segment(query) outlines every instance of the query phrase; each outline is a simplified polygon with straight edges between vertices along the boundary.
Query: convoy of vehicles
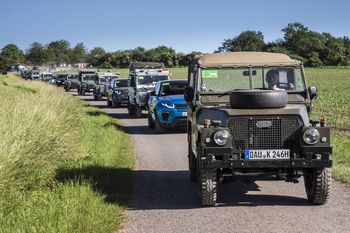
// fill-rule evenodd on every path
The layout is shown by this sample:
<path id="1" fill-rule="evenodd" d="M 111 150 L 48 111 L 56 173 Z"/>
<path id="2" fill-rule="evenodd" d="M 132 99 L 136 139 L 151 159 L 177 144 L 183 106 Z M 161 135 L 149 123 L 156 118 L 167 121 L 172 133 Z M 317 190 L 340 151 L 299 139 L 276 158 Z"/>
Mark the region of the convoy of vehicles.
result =
<path id="1" fill-rule="evenodd" d="M 162 80 L 170 80 L 170 75 L 169 71 L 165 69 L 163 63 L 145 62 L 132 62 L 129 67 L 130 73 L 129 71 L 128 90 L 129 99 L 128 106 L 128 111 L 129 115 L 138 118 L 142 117 L 142 110 L 147 110 L 147 103 L 149 95 L 149 92 L 153 91 L 156 83 Z"/>
<path id="2" fill-rule="evenodd" d="M 330 157 L 332 150 L 330 143 L 330 129 L 324 120 L 317 121 L 309 118 L 312 107 L 312 102 L 317 96 L 316 87 L 307 87 L 303 66 L 301 62 L 294 60 L 283 54 L 255 52 L 233 52 L 212 54 L 195 57 L 190 64 L 188 76 L 189 85 L 185 91 L 185 98 L 189 104 L 188 111 L 188 142 L 190 177 L 192 181 L 199 182 L 199 194 L 202 205 L 207 206 L 215 206 L 217 198 L 217 182 L 240 179 L 246 181 L 254 181 L 266 176 L 274 176 L 278 179 L 282 179 L 288 182 L 298 182 L 298 178 L 303 175 L 307 197 L 310 203 L 317 204 L 324 204 L 328 199 L 331 180 L 331 171 L 332 161 Z"/>
<path id="3" fill-rule="evenodd" d="M 299 178 L 303 176 L 307 198 L 311 204 L 324 204 L 328 200 L 332 175 L 331 171 L 332 163 L 331 157 L 330 130 L 324 119 L 311 120 L 312 102 L 317 96 L 317 89 L 313 86 L 307 87 L 303 64 L 283 54 L 260 52 L 231 52 L 197 56 L 192 59 L 188 72 L 188 80 L 170 80 L 170 72 L 164 68 L 164 63 L 144 62 L 134 62 L 129 65 L 129 78 L 123 78 L 111 73 L 102 74 L 92 69 L 79 70 L 79 74 L 60 74 L 55 77 L 49 73 L 43 73 L 41 78 L 50 80 L 59 86 L 64 86 L 65 90 L 77 89 L 79 96 L 89 92 L 93 93 L 95 100 L 101 100 L 103 96 L 107 96 L 107 105 L 114 107 L 127 107 L 129 115 L 140 118 L 143 109 L 148 111 L 148 126 L 155 129 L 155 133 L 164 133 L 166 128 L 181 127 L 187 128 L 189 169 L 191 181 L 198 182 L 200 202 L 205 206 L 216 206 L 218 182 L 234 181 L 238 179 L 248 183 L 268 176 L 280 180 L 297 183 Z M 39 79 L 39 70 L 21 70 L 22 77 L 29 79 Z"/>
<path id="4" fill-rule="evenodd" d="M 187 80 L 168 80 L 164 81 L 159 81 L 156 85 L 154 91 L 150 92 L 150 97 L 148 103 L 148 126 L 151 128 L 155 128 L 155 133 L 164 133 L 166 128 L 183 127 L 187 127 L 187 104 L 184 98 L 184 92 L 187 85 Z"/>

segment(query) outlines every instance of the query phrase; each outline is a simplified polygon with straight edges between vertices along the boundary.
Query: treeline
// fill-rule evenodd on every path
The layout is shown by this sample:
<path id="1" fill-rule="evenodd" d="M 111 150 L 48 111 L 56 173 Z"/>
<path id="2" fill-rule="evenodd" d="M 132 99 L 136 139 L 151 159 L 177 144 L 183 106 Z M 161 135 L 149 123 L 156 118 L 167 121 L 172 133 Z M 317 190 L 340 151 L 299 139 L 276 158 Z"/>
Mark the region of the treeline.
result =
<path id="1" fill-rule="evenodd" d="M 308 29 L 307 27 L 300 23 L 291 23 L 281 30 L 284 34 L 283 39 L 279 39 L 273 42 L 265 43 L 263 33 L 259 31 L 246 31 L 233 38 L 227 39 L 223 42 L 216 52 L 241 51 L 258 51 L 277 52 L 284 53 L 295 59 L 303 61 L 306 66 L 314 67 L 321 66 L 345 66 L 350 65 L 350 37 L 343 37 L 337 38 L 328 33 L 319 33 Z"/>
<path id="2" fill-rule="evenodd" d="M 131 61 L 146 61 L 163 62 L 167 67 L 182 66 L 187 66 L 192 57 L 201 52 L 193 52 L 188 54 L 178 53 L 170 47 L 164 46 L 160 46 L 156 48 L 148 49 L 140 47 L 129 50 L 121 50 L 110 52 L 105 51 L 102 47 L 96 47 L 89 51 L 83 43 L 78 43 L 73 48 L 67 40 L 57 40 L 46 45 L 36 42 L 32 43 L 28 49 L 24 52 L 13 44 L 6 45 L 1 51 L 0 56 L 0 69 L 15 64 L 42 65 L 87 63 L 95 67 L 104 68 L 122 68 L 127 67 Z M 243 51 L 259 51 L 278 52 L 287 54 L 296 59 L 303 61 L 306 66 L 345 66 L 350 65 L 350 38 L 345 36 L 337 38 L 328 33 L 321 33 L 310 30 L 301 23 L 291 23 L 281 30 L 284 34 L 283 38 L 272 42 L 265 42 L 263 33 L 259 31 L 245 31 L 233 38 L 225 39 L 216 52 Z"/>

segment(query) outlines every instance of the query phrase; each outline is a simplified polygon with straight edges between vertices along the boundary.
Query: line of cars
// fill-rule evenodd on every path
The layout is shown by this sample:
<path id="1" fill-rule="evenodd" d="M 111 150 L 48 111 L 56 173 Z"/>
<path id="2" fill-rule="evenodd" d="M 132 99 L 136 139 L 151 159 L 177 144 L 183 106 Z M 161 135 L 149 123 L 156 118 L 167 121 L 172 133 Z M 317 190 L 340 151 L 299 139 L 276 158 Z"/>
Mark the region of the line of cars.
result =
<path id="1" fill-rule="evenodd" d="M 121 78 L 117 75 L 106 82 L 103 79 L 96 81 L 98 76 L 94 70 L 83 70 L 79 71 L 78 93 L 83 95 L 87 92 L 92 92 L 96 100 L 101 100 L 105 92 L 108 106 L 119 107 L 126 107 L 130 116 L 137 118 L 142 117 L 142 111 L 147 110 L 149 128 L 154 128 L 156 133 L 164 133 L 167 127 L 187 126 L 188 157 L 190 180 L 197 183 L 200 202 L 204 206 L 216 206 L 219 183 L 238 180 L 248 183 L 267 177 L 271 177 L 288 182 L 297 183 L 303 175 L 307 199 L 311 204 L 321 205 L 326 203 L 329 197 L 332 178 L 332 152 L 330 128 L 324 118 L 317 120 L 309 119 L 313 101 L 318 95 L 316 87 L 307 85 L 303 64 L 283 54 L 258 52 L 233 52 L 202 55 L 192 59 L 188 72 L 188 80 L 170 80 L 170 74 L 161 63 L 131 63 L 128 78 Z M 101 86 L 98 93 L 97 85 Z"/>
<path id="2" fill-rule="evenodd" d="M 147 111 L 148 121 L 148 125 L 150 128 L 154 128 L 156 133 L 165 133 L 167 128 L 181 127 L 186 129 L 187 105 L 183 95 L 187 84 L 187 80 L 171 80 L 171 73 L 165 68 L 163 63 L 147 62 L 134 62 L 129 65 L 129 78 L 117 78 L 111 80 L 107 93 L 107 105 L 114 107 L 127 107 L 129 115 L 138 118 L 142 117 L 142 111 Z"/>

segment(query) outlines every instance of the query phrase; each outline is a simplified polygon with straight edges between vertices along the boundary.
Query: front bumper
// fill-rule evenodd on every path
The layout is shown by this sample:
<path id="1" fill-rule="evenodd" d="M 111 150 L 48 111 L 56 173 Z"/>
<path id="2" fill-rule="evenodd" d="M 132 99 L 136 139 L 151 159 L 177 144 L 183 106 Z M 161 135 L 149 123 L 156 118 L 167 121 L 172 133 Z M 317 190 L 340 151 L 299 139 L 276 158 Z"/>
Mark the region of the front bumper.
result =
<path id="1" fill-rule="evenodd" d="M 167 108 L 157 109 L 158 118 L 161 125 L 165 127 L 183 127 L 187 126 L 187 109 L 177 109 L 175 108 L 171 109 Z"/>
<path id="2" fill-rule="evenodd" d="M 298 169 L 307 168 L 317 168 L 332 167 L 332 161 L 328 153 L 332 151 L 331 147 L 322 148 L 322 153 L 318 158 L 312 153 L 308 153 L 302 156 L 285 160 L 246 160 L 242 158 L 238 158 L 234 159 L 231 155 L 232 149 L 230 148 L 223 148 L 225 147 L 215 148 L 206 147 L 202 149 L 203 156 L 201 158 L 203 166 L 207 168 L 227 168 L 231 169 L 248 168 L 257 168 L 261 169 L 266 168 L 300 168 Z M 319 148 L 318 152 L 321 151 Z"/>

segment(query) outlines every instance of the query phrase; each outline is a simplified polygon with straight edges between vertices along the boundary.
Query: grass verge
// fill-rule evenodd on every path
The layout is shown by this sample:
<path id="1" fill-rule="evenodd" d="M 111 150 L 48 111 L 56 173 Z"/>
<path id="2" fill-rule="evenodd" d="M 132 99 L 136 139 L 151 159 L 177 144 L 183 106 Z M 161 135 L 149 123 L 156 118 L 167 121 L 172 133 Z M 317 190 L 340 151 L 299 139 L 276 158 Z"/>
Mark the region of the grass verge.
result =
<path id="1" fill-rule="evenodd" d="M 112 232 L 118 229 L 122 223 L 124 206 L 133 186 L 132 170 L 134 163 L 134 155 L 130 136 L 123 131 L 119 121 L 113 119 L 96 108 L 88 106 L 74 97 L 68 95 L 63 91 L 39 82 L 26 82 L 10 74 L 8 77 L 0 76 L 0 117 L 1 121 L 0 132 L 0 232 Z"/>

